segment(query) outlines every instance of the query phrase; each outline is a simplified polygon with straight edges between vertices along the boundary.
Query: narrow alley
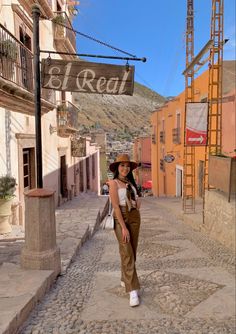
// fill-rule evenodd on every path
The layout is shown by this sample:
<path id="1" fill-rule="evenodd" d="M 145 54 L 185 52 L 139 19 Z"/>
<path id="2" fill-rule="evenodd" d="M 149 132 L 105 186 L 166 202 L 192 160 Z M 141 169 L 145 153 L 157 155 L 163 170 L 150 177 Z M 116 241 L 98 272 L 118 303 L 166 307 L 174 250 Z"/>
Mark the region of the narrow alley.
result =
<path id="1" fill-rule="evenodd" d="M 84 244 L 75 260 L 64 274 L 59 277 L 55 285 L 33 312 L 20 334 L 154 334 L 158 333 L 175 334 L 182 333 L 191 334 L 226 334 L 235 333 L 234 310 L 235 310 L 234 271 L 233 254 L 218 243 L 195 231 L 180 220 L 175 218 L 173 212 L 158 204 L 158 199 L 153 197 L 145 197 L 143 201 L 141 210 L 142 222 L 137 261 L 137 269 L 142 284 L 141 295 L 141 306 L 134 308 L 130 308 L 128 296 L 120 285 L 120 264 L 118 248 L 113 232 L 98 230 L 93 237 Z"/>

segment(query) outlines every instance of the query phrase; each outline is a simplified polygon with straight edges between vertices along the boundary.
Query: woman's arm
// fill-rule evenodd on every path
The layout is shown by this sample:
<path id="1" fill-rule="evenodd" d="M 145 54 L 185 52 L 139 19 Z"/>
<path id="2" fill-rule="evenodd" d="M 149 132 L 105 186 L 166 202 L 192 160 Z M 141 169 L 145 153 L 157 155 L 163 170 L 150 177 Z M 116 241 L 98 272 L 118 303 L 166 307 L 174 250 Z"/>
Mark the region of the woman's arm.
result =
<path id="1" fill-rule="evenodd" d="M 109 192 L 111 201 L 115 214 L 116 217 L 118 221 L 121 226 L 122 230 L 122 236 L 123 242 L 128 242 L 129 240 L 129 232 L 126 226 L 120 209 L 119 204 L 118 189 L 117 184 L 114 180 L 110 180 L 109 183 Z"/>
<path id="2" fill-rule="evenodd" d="M 136 201 L 137 205 L 137 209 L 139 210 L 141 206 L 141 197 L 137 197 Z"/>

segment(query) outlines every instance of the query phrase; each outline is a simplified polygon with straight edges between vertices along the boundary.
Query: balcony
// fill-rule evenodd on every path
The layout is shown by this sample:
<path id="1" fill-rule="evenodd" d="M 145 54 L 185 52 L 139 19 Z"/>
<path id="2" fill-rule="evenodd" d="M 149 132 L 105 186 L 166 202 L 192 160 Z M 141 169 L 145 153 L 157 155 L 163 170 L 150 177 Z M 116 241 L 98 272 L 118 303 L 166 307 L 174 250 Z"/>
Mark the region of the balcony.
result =
<path id="1" fill-rule="evenodd" d="M 44 15 L 50 18 L 54 17 L 53 16 L 52 5 L 52 0 L 38 0 L 37 2 L 40 6 Z M 36 1 L 34 0 L 19 0 L 20 5 L 25 9 L 30 16 L 32 15 L 32 5 L 35 4 Z"/>
<path id="2" fill-rule="evenodd" d="M 59 52 L 64 52 L 75 53 L 76 51 L 76 35 L 72 30 L 68 29 L 65 27 L 72 28 L 73 28 L 70 20 L 66 13 L 67 12 L 54 12 L 53 24 L 54 34 L 54 39 L 56 50 Z M 67 57 L 74 58 L 74 56 L 65 56 Z M 61 26 L 63 25 L 67 27 Z"/>
<path id="3" fill-rule="evenodd" d="M 172 131 L 172 139 L 173 143 L 177 144 L 181 144 L 181 137 L 180 139 L 181 134 L 180 132 L 180 128 L 173 128 Z"/>
<path id="4" fill-rule="evenodd" d="M 69 136 L 78 132 L 78 114 L 79 110 L 75 105 L 68 101 L 62 101 L 57 107 L 57 132 L 60 137 L 69 137 Z"/>
<path id="5" fill-rule="evenodd" d="M 160 143 L 165 143 L 165 131 L 160 131 Z"/>
<path id="6" fill-rule="evenodd" d="M 32 52 L 13 36 L 5 27 L 0 24 L 0 106 L 19 112 L 29 114 L 34 114 L 34 92 L 33 69 L 33 56 Z M 51 91 L 49 99 L 43 92 L 41 103 L 42 109 L 42 113 L 45 113 L 55 108 L 55 103 L 54 99 L 55 93 Z"/>

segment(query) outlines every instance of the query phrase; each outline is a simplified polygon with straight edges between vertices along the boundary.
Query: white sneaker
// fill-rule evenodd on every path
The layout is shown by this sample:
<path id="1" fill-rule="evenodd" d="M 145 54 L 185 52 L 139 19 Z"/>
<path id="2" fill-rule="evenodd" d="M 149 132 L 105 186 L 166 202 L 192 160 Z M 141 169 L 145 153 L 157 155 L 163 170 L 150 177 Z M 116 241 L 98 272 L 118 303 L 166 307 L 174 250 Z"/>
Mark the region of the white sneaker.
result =
<path id="1" fill-rule="evenodd" d="M 139 299 L 137 290 L 132 290 L 130 293 L 130 306 L 133 307 L 138 306 L 139 304 Z"/>
<path id="2" fill-rule="evenodd" d="M 120 283 L 121 287 L 124 287 L 125 289 L 125 285 L 124 281 L 121 281 Z"/>

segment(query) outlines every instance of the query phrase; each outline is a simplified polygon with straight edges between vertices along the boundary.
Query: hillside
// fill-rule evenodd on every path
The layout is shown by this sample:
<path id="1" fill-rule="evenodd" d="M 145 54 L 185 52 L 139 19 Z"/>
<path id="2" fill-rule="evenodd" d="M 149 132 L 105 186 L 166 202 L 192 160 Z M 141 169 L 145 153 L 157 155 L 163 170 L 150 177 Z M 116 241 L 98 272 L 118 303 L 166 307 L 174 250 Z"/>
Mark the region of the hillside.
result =
<path id="1" fill-rule="evenodd" d="M 118 137 L 125 134 L 128 137 L 141 134 L 150 134 L 150 117 L 152 112 L 165 101 L 165 98 L 141 84 L 135 83 L 134 88 L 134 96 L 129 96 L 123 95 L 119 96 L 115 95 L 89 94 L 77 93 L 73 93 L 73 102 L 80 109 L 79 116 L 79 122 L 86 133 L 90 129 L 98 128 L 97 129 L 101 128 L 110 133 L 117 133 Z"/>

